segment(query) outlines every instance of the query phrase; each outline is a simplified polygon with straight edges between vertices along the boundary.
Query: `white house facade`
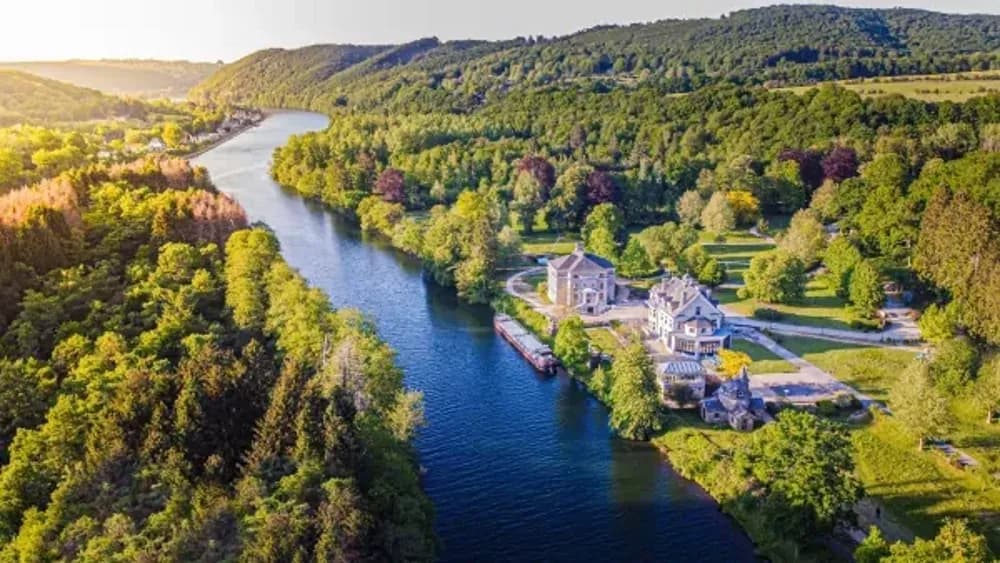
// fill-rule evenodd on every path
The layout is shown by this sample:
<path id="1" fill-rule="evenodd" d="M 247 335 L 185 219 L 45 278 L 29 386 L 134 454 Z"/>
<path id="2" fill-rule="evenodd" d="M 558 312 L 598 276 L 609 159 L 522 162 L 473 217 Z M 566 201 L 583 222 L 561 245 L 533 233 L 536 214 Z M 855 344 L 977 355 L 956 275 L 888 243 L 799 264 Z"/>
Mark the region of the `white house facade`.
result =
<path id="1" fill-rule="evenodd" d="M 724 325 L 725 315 L 711 299 L 707 291 L 688 276 L 680 277 L 671 277 L 667 276 L 649 291 L 647 324 L 649 332 L 662 340 L 668 350 L 676 354 L 681 354 L 697 358 L 715 355 L 720 349 L 729 347 L 731 343 L 731 333 Z"/>

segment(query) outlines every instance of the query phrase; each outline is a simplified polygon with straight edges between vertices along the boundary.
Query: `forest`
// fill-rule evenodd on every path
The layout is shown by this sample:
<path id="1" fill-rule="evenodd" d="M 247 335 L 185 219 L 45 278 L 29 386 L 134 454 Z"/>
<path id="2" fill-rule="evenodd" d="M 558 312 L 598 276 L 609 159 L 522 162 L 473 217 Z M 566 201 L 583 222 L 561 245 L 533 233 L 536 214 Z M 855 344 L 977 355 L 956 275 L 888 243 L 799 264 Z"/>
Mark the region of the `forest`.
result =
<path id="1" fill-rule="evenodd" d="M 576 85 L 601 90 L 619 87 L 654 86 L 663 92 L 689 92 L 710 84 L 732 82 L 743 85 L 790 85 L 837 79 L 998 69 L 999 65 L 1000 17 L 989 15 L 957 15 L 906 9 L 879 10 L 797 5 L 741 10 L 717 19 L 670 20 L 625 26 L 602 26 L 558 38 L 531 37 L 500 41 L 441 41 L 431 37 L 404 44 L 379 46 L 321 45 L 292 50 L 272 49 L 256 52 L 221 69 L 192 91 L 193 98 L 266 107 L 295 107 L 327 112 L 380 109 L 408 112 L 434 111 L 469 112 L 511 93 L 544 87 Z"/>
<path id="2" fill-rule="evenodd" d="M 0 560 L 110 561 L 289 561 L 428 560 L 436 551 L 430 503 L 420 488 L 410 439 L 423 420 L 420 394 L 405 391 L 393 352 L 377 335 L 372 322 L 356 311 L 333 309 L 325 297 L 282 260 L 276 238 L 264 226 L 249 227 L 242 207 L 213 188 L 204 172 L 179 159 L 147 158 L 126 164 L 85 166 L 0 197 L 0 451 Z"/>

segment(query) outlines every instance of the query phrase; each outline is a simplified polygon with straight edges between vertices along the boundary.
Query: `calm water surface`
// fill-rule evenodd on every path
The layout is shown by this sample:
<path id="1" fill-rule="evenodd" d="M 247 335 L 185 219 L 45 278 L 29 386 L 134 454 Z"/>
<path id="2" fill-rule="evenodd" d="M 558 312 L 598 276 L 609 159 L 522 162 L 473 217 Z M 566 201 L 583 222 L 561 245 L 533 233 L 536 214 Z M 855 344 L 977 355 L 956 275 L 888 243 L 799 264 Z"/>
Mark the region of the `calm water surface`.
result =
<path id="1" fill-rule="evenodd" d="M 504 341 L 493 332 L 489 309 L 460 304 L 451 292 L 426 283 L 418 263 L 364 236 L 340 218 L 282 189 L 269 178 L 268 167 L 272 152 L 292 134 L 325 128 L 327 117 L 309 113 L 278 113 L 254 129 L 196 159 L 196 163 L 207 167 L 217 187 L 238 199 L 253 221 L 264 221 L 277 233 L 285 258 L 313 284 L 325 290 L 337 307 L 356 307 L 374 318 L 383 337 L 398 351 L 408 386 L 424 391 L 428 423 L 415 444 L 427 473 L 424 485 L 436 508 L 436 527 L 443 544 L 441 559 L 450 561 L 752 561 L 752 545 L 738 526 L 722 513 L 703 491 L 677 476 L 651 446 L 618 440 L 609 432 L 607 411 L 578 384 L 564 377 L 541 377 Z"/>

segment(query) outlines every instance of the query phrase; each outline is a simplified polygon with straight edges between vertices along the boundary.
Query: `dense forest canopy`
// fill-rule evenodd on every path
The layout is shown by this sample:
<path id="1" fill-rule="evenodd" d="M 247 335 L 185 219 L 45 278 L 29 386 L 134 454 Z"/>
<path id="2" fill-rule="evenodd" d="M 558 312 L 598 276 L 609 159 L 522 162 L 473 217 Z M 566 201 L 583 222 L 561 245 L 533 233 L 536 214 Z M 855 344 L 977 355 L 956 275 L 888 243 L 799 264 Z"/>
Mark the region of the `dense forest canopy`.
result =
<path id="1" fill-rule="evenodd" d="M 0 63 L 0 69 L 19 70 L 47 78 L 111 94 L 149 98 L 184 98 L 189 90 L 219 69 L 222 63 L 214 63 L 179 61 L 137 60 L 80 60 L 33 62 L 12 62 Z"/>
<path id="2" fill-rule="evenodd" d="M 421 421 L 420 396 L 404 391 L 393 351 L 379 339 L 371 322 L 355 311 L 334 311 L 325 297 L 282 261 L 275 236 L 263 227 L 249 229 L 240 205 L 213 189 L 205 174 L 181 160 L 149 158 L 125 165 L 84 167 L 0 197 L 0 523 L 0 560 L 163 561 L 291 561 L 430 560 L 435 552 L 430 505 L 420 488 L 409 440 Z"/>
<path id="3" fill-rule="evenodd" d="M 710 83 L 729 81 L 745 84 L 799 84 L 832 79 L 997 69 L 1000 65 L 1000 16 L 947 14 L 907 9 L 874 10 L 821 6 L 777 6 L 735 12 L 718 19 L 666 20 L 654 23 L 601 27 L 558 38 L 526 38 L 497 42 L 470 41 L 444 42 L 431 38 L 396 46 L 318 45 L 295 50 L 273 49 L 257 52 L 223 68 L 191 92 L 198 99 L 209 99 L 267 106 L 296 107 L 330 111 L 344 107 L 468 111 L 511 91 L 584 81 L 598 88 L 651 84 L 667 92 L 688 92 Z"/>

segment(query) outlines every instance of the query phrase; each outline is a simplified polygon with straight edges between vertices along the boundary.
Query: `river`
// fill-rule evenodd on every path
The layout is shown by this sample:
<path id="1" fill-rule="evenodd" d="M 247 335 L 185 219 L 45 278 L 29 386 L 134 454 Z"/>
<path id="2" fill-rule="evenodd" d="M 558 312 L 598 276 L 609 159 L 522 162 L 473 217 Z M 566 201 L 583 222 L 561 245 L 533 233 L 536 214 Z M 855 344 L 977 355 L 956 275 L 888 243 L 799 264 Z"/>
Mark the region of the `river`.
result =
<path id="1" fill-rule="evenodd" d="M 396 350 L 409 387 L 424 391 L 427 423 L 415 443 L 426 473 L 425 488 L 435 506 L 442 561 L 753 561 L 752 545 L 742 530 L 700 488 L 676 475 L 652 446 L 619 440 L 608 429 L 608 412 L 577 383 L 565 377 L 541 377 L 492 329 L 490 309 L 461 304 L 450 290 L 439 288 L 423 279 L 419 263 L 365 236 L 346 220 L 278 187 L 268 175 L 270 156 L 292 134 L 325 128 L 327 117 L 305 112 L 280 112 L 250 130 L 198 157 L 194 163 L 207 167 L 217 187 L 240 201 L 252 221 L 266 222 L 276 233 L 287 261 L 328 294 L 336 307 L 354 307 L 373 317 L 381 334 Z"/>

